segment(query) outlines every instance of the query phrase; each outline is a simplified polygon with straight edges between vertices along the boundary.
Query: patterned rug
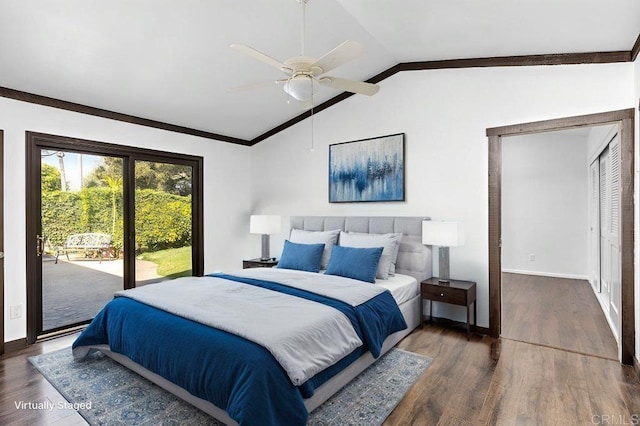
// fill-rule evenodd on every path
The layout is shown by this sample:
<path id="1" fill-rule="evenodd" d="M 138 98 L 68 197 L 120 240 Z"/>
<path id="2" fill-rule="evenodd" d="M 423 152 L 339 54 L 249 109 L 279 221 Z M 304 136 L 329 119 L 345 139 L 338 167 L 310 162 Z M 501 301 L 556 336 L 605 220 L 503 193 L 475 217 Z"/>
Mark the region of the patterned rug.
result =
<path id="1" fill-rule="evenodd" d="M 29 358 L 30 361 L 81 415 L 92 425 L 223 425 L 213 418 L 102 354 L 96 354 L 84 362 L 73 362 L 70 347 L 57 351 Z M 316 426 L 335 425 L 380 425 L 430 364 L 432 359 L 416 354 L 397 349 L 393 349 L 310 414 L 308 425 Z"/>

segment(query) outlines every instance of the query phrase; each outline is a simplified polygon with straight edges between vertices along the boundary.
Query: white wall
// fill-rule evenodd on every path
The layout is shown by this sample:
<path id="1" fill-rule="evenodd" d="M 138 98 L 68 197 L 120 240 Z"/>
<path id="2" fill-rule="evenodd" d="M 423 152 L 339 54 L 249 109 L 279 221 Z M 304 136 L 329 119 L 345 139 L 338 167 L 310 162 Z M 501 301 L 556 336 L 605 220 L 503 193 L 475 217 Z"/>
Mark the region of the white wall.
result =
<path id="1" fill-rule="evenodd" d="M 5 340 L 9 341 L 26 337 L 26 318 L 9 320 L 9 306 L 22 305 L 26 314 L 25 227 L 25 131 L 33 131 L 132 146 L 196 155 L 204 157 L 204 195 L 205 273 L 217 269 L 239 268 L 249 246 L 248 221 L 251 192 L 250 185 L 249 153 L 250 148 L 86 115 L 0 98 L 0 129 L 4 130 L 4 165 L 5 185 L 4 198 L 5 216 L 4 220 L 5 240 Z"/>
<path id="2" fill-rule="evenodd" d="M 587 136 L 562 131 L 503 138 L 502 167 L 502 271 L 539 275 L 581 279 L 588 279 L 588 199 Z"/>
<path id="3" fill-rule="evenodd" d="M 437 219 L 460 220 L 465 223 L 466 246 L 451 249 L 451 275 L 457 278 L 478 281 L 478 325 L 488 327 L 487 152 L 486 128 L 533 121 L 637 107 L 640 96 L 640 62 L 617 64 L 468 69 L 403 72 L 383 81 L 381 91 L 374 97 L 355 96 L 314 116 L 316 151 L 310 152 L 310 121 L 306 120 L 251 148 L 243 147 L 0 98 L 0 128 L 5 131 L 4 165 L 5 169 L 5 337 L 8 342 L 26 336 L 26 319 L 9 320 L 9 305 L 26 304 L 25 261 L 25 130 L 34 131 L 203 156 L 205 160 L 205 271 L 239 267 L 241 259 L 259 254 L 259 237 L 247 234 L 248 215 L 252 213 L 273 213 L 285 216 L 320 214 L 343 215 L 424 215 Z M 400 132 L 406 133 L 406 202 L 395 203 L 329 204 L 327 200 L 327 164 L 329 144 Z M 435 313 L 463 321 L 465 310 L 452 307 L 444 313 Z M 640 308 L 640 278 L 636 278 L 636 306 Z M 640 319 L 637 314 L 637 350 L 640 354 Z M 284 238 L 284 233 L 271 239 L 276 244 Z M 281 247 L 274 245 L 271 253 L 278 254 Z M 639 132 L 636 127 L 636 149 Z"/>
<path id="4" fill-rule="evenodd" d="M 631 63 L 614 64 L 438 70 L 403 72 L 383 81 L 380 92 L 373 97 L 354 96 L 314 116 L 316 151 L 310 152 L 310 121 L 306 120 L 254 146 L 251 151 L 253 211 L 285 215 L 425 215 L 433 218 L 464 221 L 466 233 L 466 245 L 451 249 L 451 277 L 478 281 L 478 325 L 488 327 L 488 228 L 487 147 L 486 128 L 519 123 L 622 109 L 635 105 L 633 90 L 634 69 Z M 406 203 L 329 204 L 327 200 L 328 144 L 400 132 L 406 133 Z M 447 311 L 452 319 L 464 320 L 464 309 L 451 308 Z M 274 254 L 280 248 L 272 247 Z"/>

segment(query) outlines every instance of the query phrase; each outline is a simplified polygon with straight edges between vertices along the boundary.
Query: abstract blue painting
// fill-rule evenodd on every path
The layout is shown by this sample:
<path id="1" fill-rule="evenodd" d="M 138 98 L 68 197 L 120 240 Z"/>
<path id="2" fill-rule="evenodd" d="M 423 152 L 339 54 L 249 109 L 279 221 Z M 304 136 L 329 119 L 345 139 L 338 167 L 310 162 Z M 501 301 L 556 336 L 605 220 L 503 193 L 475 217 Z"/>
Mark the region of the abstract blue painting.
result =
<path id="1" fill-rule="evenodd" d="M 333 203 L 348 202 L 397 201 L 404 201 L 404 133 L 329 145 L 329 202 Z"/>

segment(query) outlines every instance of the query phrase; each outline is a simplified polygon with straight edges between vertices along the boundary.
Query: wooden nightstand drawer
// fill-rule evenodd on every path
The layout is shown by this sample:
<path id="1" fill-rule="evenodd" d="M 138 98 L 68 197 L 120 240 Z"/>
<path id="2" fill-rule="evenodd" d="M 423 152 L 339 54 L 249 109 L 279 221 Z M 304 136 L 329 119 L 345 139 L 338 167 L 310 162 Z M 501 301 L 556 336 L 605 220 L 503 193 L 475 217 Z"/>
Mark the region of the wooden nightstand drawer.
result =
<path id="1" fill-rule="evenodd" d="M 442 285 L 432 285 L 424 284 L 422 287 L 422 297 L 424 298 L 451 304 L 467 306 L 467 291 L 459 288 L 449 287 Z"/>
<path id="2" fill-rule="evenodd" d="M 262 260 L 258 258 L 256 259 L 243 260 L 243 269 L 254 268 L 269 268 L 273 267 L 277 265 L 278 261 L 274 258 L 267 260 Z"/>
<path id="3" fill-rule="evenodd" d="M 469 339 L 470 333 L 470 307 L 473 303 L 474 315 L 474 327 L 476 324 L 477 318 L 476 293 L 476 283 L 470 281 L 450 280 L 446 283 L 441 283 L 440 279 L 436 277 L 432 277 L 421 282 L 421 299 L 425 299 L 429 300 L 430 313 L 429 314 L 431 321 L 433 318 L 433 301 L 438 302 L 462 306 L 466 306 L 466 315 L 467 339 Z M 424 311 L 424 304 L 420 303 L 420 316 L 421 322 L 423 325 Z"/>

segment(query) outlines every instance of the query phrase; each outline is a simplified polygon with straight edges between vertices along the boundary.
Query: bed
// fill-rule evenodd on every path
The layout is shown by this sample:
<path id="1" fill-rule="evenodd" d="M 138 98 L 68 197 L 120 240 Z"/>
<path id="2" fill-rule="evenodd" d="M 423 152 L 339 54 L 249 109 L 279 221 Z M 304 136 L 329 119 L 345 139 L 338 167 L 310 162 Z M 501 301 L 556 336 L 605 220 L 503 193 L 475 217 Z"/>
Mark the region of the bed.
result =
<path id="1" fill-rule="evenodd" d="M 340 230 L 354 235 L 369 234 L 399 234 L 394 274 L 384 280 L 376 279 L 375 285 L 350 283 L 352 279 L 309 272 L 257 269 L 181 281 L 180 291 L 174 291 L 170 303 L 164 300 L 154 306 L 155 294 L 140 290 L 135 297 L 117 297 L 99 314 L 74 344 L 74 357 L 80 359 L 92 352 L 98 350 L 223 422 L 230 424 L 252 424 L 259 418 L 261 424 L 304 424 L 308 414 L 360 373 L 419 325 L 420 302 L 418 283 L 431 275 L 431 251 L 421 244 L 422 217 L 327 217 L 305 216 L 290 218 L 291 229 L 318 232 Z M 310 333 L 316 324 L 313 319 L 315 310 L 337 312 L 337 317 L 330 320 L 332 324 L 347 317 L 356 332 L 355 338 L 346 328 L 339 330 L 339 349 L 327 348 L 321 337 L 311 337 L 305 341 L 298 340 Z M 290 337 L 282 328 L 304 326 L 295 321 L 271 322 L 272 314 L 261 313 L 262 305 L 274 304 L 295 318 L 298 308 L 285 305 L 291 296 L 304 299 L 304 320 L 310 323 L 309 331 Z M 228 309 L 211 309 L 196 292 L 198 288 L 209 287 L 210 280 L 216 280 L 217 286 L 232 294 L 241 293 L 241 299 L 233 301 L 225 293 L 212 303 L 229 300 Z M 238 329 L 228 330 L 226 320 L 242 311 L 242 324 L 233 324 Z M 367 316 L 373 312 L 381 318 L 394 309 L 401 315 L 402 328 L 396 314 L 388 314 L 390 320 Z M 187 313 L 175 311 L 191 303 L 195 305 Z M 272 342 L 283 338 L 285 343 L 273 348 Z M 271 303 L 273 289 L 286 294 L 274 296 Z M 323 322 L 326 312 L 317 312 Z M 363 292 L 375 294 L 361 299 Z M 251 306 L 251 298 L 262 301 Z"/>

